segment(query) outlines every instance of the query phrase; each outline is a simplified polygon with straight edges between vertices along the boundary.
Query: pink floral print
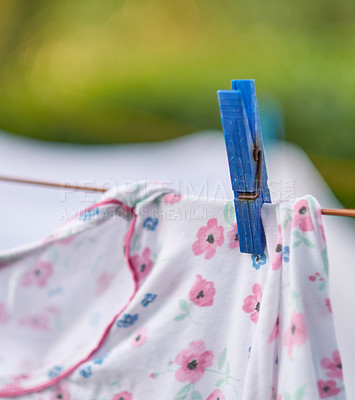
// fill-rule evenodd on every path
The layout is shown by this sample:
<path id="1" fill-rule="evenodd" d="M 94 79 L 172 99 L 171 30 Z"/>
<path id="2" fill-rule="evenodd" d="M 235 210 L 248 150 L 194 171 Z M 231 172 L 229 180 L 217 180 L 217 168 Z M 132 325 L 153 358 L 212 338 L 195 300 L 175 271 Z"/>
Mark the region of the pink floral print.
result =
<path id="1" fill-rule="evenodd" d="M 150 257 L 151 256 L 151 252 L 150 248 L 146 247 L 143 251 L 141 255 L 136 255 L 131 258 L 131 261 L 134 268 L 136 272 L 138 280 L 141 280 L 147 276 L 152 268 L 153 264 L 153 263 Z"/>
<path id="2" fill-rule="evenodd" d="M 324 399 L 335 396 L 341 392 L 341 389 L 337 388 L 336 385 L 336 381 L 332 380 L 322 381 L 324 380 L 319 380 L 317 383 L 319 395 L 321 399 Z"/>
<path id="3" fill-rule="evenodd" d="M 283 252 L 281 251 L 283 250 L 282 245 L 283 241 L 281 229 L 281 225 L 278 225 L 279 235 L 278 241 L 275 250 L 275 252 L 272 258 L 272 270 L 278 270 L 282 265 Z"/>
<path id="4" fill-rule="evenodd" d="M 9 317 L 5 306 L 4 304 L 0 303 L 0 324 L 4 324 L 8 321 Z"/>
<path id="5" fill-rule="evenodd" d="M 328 297 L 325 301 L 325 304 L 328 309 L 329 313 L 332 313 L 332 308 L 331 303 L 329 298 Z"/>
<path id="6" fill-rule="evenodd" d="M 198 341 L 194 342 L 191 342 L 188 349 L 183 350 L 175 357 L 175 362 L 181 366 L 175 373 L 175 377 L 179 382 L 189 381 L 189 383 L 195 383 L 200 380 L 204 373 L 206 368 L 212 365 L 214 355 L 212 351 L 205 351 L 205 345 L 203 341 Z"/>
<path id="7" fill-rule="evenodd" d="M 146 343 L 147 339 L 147 331 L 148 331 L 147 327 L 142 327 L 139 331 L 134 334 L 134 336 L 131 341 L 131 347 L 133 347 L 134 348 L 143 346 Z"/>
<path id="8" fill-rule="evenodd" d="M 275 400 L 282 400 L 282 396 L 281 394 L 277 394 L 277 391 L 275 387 L 273 387 L 272 390 L 272 399 Z"/>
<path id="9" fill-rule="evenodd" d="M 217 389 L 213 391 L 210 396 L 208 396 L 207 400 L 225 400 L 225 397 L 223 393 L 220 389 Z"/>
<path id="10" fill-rule="evenodd" d="M 23 326 L 27 327 L 33 330 L 35 330 L 44 331 L 49 330 L 49 320 L 46 314 L 39 314 L 37 315 L 36 315 L 24 318 L 19 321 L 19 324 Z"/>
<path id="11" fill-rule="evenodd" d="M 332 354 L 332 358 L 323 358 L 321 361 L 321 367 L 329 371 L 325 374 L 330 378 L 333 378 L 341 380 L 343 380 L 343 376 L 342 363 L 339 351 L 335 350 Z"/>
<path id="12" fill-rule="evenodd" d="M 271 342 L 276 339 L 279 335 L 279 315 L 278 315 L 276 320 L 272 331 L 268 339 L 268 342 Z"/>
<path id="13" fill-rule="evenodd" d="M 102 294 L 107 290 L 115 276 L 116 275 L 112 274 L 102 273 L 99 277 L 97 281 L 97 287 L 96 291 L 97 295 L 101 295 Z"/>
<path id="14" fill-rule="evenodd" d="M 71 400 L 71 397 L 68 389 L 66 385 L 62 384 L 55 388 L 55 391 L 50 398 L 50 400 L 59 400 L 57 399 L 66 400 Z"/>
<path id="15" fill-rule="evenodd" d="M 196 280 L 190 291 L 189 296 L 190 300 L 194 302 L 194 304 L 200 307 L 213 306 L 214 296 L 216 292 L 213 282 L 206 281 L 199 273 L 196 277 Z"/>
<path id="16" fill-rule="evenodd" d="M 260 285 L 258 284 L 254 284 L 252 288 L 253 295 L 250 295 L 245 298 L 244 301 L 242 308 L 246 313 L 251 313 L 250 319 L 256 324 L 258 321 L 258 319 L 262 297 L 262 289 Z"/>
<path id="17" fill-rule="evenodd" d="M 326 239 L 324 227 L 322 223 L 322 217 L 321 210 L 319 207 L 317 210 L 317 214 L 318 220 L 317 222 L 319 223 L 319 227 L 321 234 L 322 239 L 323 239 L 325 243 L 326 241 Z"/>
<path id="18" fill-rule="evenodd" d="M 227 237 L 229 241 L 229 245 L 227 246 L 231 249 L 234 249 L 239 248 L 239 240 L 237 224 L 235 223 L 233 223 L 232 228 L 231 230 L 227 232 Z"/>
<path id="19" fill-rule="evenodd" d="M 74 235 L 70 236 L 69 236 L 60 240 L 61 241 L 58 241 L 59 244 L 66 245 L 72 243 L 75 239 L 76 236 Z"/>
<path id="20" fill-rule="evenodd" d="M 183 195 L 174 193 L 170 193 L 163 196 L 163 197 L 165 204 L 168 204 L 173 205 L 173 204 L 178 202 L 182 199 Z"/>
<path id="21" fill-rule="evenodd" d="M 113 400 L 133 400 L 132 393 L 127 391 L 124 391 L 114 395 L 112 399 Z"/>
<path id="22" fill-rule="evenodd" d="M 288 350 L 288 355 L 291 356 L 293 351 L 293 346 L 301 346 L 307 339 L 307 335 L 305 319 L 303 314 L 299 313 L 293 312 L 291 318 L 290 324 L 284 335 L 284 344 Z"/>
<path id="23" fill-rule="evenodd" d="M 210 259 L 214 256 L 216 252 L 216 248 L 223 245 L 224 241 L 224 230 L 223 226 L 218 226 L 217 218 L 213 218 L 208 221 L 206 226 L 200 228 L 197 234 L 197 241 L 193 242 L 192 249 L 195 255 L 200 255 L 205 253 L 205 259 Z"/>
<path id="24" fill-rule="evenodd" d="M 53 268 L 51 263 L 47 262 L 39 261 L 28 271 L 26 273 L 24 276 L 22 283 L 23 286 L 29 286 L 34 285 L 40 287 L 42 287 L 46 285 L 48 278 L 52 275 L 53 271 Z"/>
<path id="25" fill-rule="evenodd" d="M 297 226 L 303 231 L 311 231 L 314 229 L 311 216 L 310 213 L 307 200 L 306 199 L 302 199 L 295 204 L 294 209 L 292 228 Z"/>

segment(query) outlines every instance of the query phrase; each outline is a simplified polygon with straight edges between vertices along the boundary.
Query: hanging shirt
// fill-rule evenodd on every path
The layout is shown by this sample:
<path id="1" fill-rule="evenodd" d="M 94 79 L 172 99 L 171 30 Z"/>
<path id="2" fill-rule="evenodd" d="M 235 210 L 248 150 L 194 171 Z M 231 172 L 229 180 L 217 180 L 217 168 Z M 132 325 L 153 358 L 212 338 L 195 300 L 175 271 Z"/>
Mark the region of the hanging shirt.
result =
<path id="1" fill-rule="evenodd" d="M 204 199 L 172 192 L 161 185 L 142 182 L 124 187 L 113 188 L 104 194 L 100 202 L 84 210 L 42 242 L 0 253 L 0 396 L 34 400 L 170 400 L 241 400 L 271 399 L 284 400 L 345 399 L 341 359 L 337 346 L 328 289 L 328 268 L 326 243 L 319 204 L 314 198 L 307 196 L 296 201 L 264 206 L 262 212 L 267 245 L 264 254 L 240 254 L 233 202 L 216 199 Z"/>

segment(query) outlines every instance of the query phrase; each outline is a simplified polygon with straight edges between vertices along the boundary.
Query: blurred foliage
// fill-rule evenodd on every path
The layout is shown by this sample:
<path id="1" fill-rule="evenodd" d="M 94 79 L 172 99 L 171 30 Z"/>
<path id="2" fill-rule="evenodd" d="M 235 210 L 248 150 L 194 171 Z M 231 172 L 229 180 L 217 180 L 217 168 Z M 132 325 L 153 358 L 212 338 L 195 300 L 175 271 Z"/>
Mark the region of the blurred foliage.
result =
<path id="1" fill-rule="evenodd" d="M 106 143 L 134 141 L 152 141 L 171 138 L 205 128 L 221 128 L 216 91 L 228 87 L 231 78 L 255 78 L 258 93 L 271 92 L 279 99 L 285 114 L 286 138 L 300 145 L 308 152 L 325 157 L 355 160 L 354 110 L 355 88 L 355 3 L 351 0 L 300 0 L 296 2 L 221 0 L 105 0 L 1 0 L 0 19 L 0 127 L 11 132 L 46 140 L 86 143 Z M 317 164 L 321 171 L 330 164 L 321 161 Z"/>

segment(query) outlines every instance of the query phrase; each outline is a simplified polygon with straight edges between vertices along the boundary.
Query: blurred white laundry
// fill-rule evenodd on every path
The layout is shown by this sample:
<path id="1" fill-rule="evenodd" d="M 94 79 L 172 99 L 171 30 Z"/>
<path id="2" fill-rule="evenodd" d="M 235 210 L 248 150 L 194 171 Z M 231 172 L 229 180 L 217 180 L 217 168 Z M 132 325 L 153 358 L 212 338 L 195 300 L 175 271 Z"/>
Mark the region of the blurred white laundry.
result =
<path id="1" fill-rule="evenodd" d="M 210 198 L 233 198 L 223 134 L 219 132 L 202 132 L 166 142 L 142 144 L 89 146 L 40 142 L 0 132 L 0 175 L 4 175 L 69 183 L 111 187 L 144 179 L 163 182 L 181 191 Z M 0 182 L 0 250 L 6 249 L 44 238 L 69 217 L 99 199 L 101 194 L 87 193 Z M 353 245 L 355 237 L 355 222 L 342 217 L 325 216 L 324 221 L 329 251 L 331 296 L 340 350 L 342 354 L 348 399 L 355 398 L 355 382 L 350 377 L 355 374 L 355 347 L 352 342 L 355 335 L 355 319 L 352 312 L 355 308 L 354 284 L 355 280 L 355 266 Z M 266 158 L 272 201 L 291 199 L 309 194 L 314 196 L 324 208 L 341 207 L 329 188 L 303 151 L 290 143 L 278 141 L 266 148 Z"/>

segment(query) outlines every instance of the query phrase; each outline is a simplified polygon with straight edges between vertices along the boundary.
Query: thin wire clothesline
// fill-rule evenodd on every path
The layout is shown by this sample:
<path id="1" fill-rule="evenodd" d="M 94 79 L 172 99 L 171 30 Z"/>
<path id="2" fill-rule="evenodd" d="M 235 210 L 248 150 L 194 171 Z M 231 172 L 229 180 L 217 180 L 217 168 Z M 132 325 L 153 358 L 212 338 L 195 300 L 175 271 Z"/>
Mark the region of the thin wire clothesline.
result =
<path id="1" fill-rule="evenodd" d="M 48 187 L 79 190 L 85 191 L 106 192 L 107 189 L 96 187 L 85 186 L 68 184 L 69 183 L 59 183 L 44 181 L 33 180 L 27 179 L 19 178 L 4 176 L 0 176 L 0 181 L 4 181 L 8 182 L 29 184 Z M 321 213 L 324 215 L 343 216 L 351 217 L 355 217 L 355 209 L 321 209 Z"/>

